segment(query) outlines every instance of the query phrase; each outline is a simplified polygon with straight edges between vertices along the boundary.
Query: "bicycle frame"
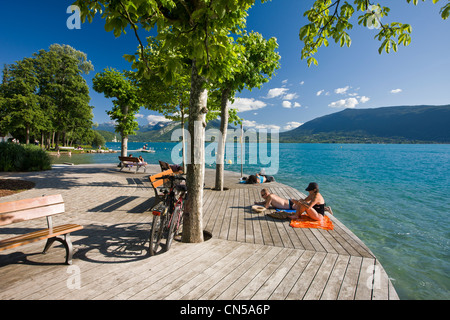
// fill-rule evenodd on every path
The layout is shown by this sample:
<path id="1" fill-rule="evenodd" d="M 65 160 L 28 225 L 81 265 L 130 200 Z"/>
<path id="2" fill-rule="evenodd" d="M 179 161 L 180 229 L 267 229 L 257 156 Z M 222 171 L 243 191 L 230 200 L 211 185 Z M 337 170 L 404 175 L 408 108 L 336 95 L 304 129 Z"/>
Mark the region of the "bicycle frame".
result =
<path id="1" fill-rule="evenodd" d="M 153 210 L 154 220 L 151 233 L 150 244 L 151 249 L 150 252 L 151 255 L 155 254 L 156 247 L 159 247 L 159 242 L 163 234 L 166 239 L 165 251 L 168 251 L 171 245 L 174 236 L 178 231 L 182 223 L 182 219 L 184 207 L 184 202 L 187 197 L 186 189 L 175 183 L 175 180 L 180 179 L 174 176 L 165 176 L 160 178 L 168 179 L 172 182 L 171 183 L 169 190 L 164 192 L 165 196 L 164 200 L 161 203 L 162 207 L 158 206 L 160 210 Z M 161 219 L 161 223 L 157 225 L 157 229 L 153 230 L 156 226 L 155 221 Z M 160 234 L 154 240 L 153 236 L 154 234 Z M 178 189 L 180 192 L 176 193 Z"/>

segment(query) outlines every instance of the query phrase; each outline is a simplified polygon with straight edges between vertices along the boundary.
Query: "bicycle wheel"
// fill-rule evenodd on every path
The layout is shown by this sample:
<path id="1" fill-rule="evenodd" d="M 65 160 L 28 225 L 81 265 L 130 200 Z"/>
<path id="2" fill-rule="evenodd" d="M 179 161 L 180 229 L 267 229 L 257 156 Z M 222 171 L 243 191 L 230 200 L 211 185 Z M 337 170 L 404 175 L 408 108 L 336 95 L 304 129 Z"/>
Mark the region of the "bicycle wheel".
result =
<path id="1" fill-rule="evenodd" d="M 161 208 L 161 214 L 159 215 L 154 215 L 153 218 L 152 227 L 150 235 L 149 244 L 149 252 L 151 256 L 152 256 L 158 253 L 161 249 L 160 244 L 166 222 L 167 211 L 167 207 L 163 207 L 165 208 Z"/>
<path id="2" fill-rule="evenodd" d="M 165 251 L 168 251 L 170 248 L 175 234 L 178 230 L 181 220 L 183 211 L 182 210 L 180 206 L 176 206 L 175 210 L 174 210 L 170 224 L 169 230 L 168 232 L 166 244 Z"/>

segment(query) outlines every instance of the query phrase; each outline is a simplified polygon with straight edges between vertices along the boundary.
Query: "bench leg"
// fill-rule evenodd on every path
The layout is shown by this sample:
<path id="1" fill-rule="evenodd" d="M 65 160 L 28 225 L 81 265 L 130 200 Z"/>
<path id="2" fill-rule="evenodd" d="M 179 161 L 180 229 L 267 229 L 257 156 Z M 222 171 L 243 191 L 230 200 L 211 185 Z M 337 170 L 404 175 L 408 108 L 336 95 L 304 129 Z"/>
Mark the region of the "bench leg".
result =
<path id="1" fill-rule="evenodd" d="M 70 234 L 66 234 L 65 236 L 64 234 L 64 238 L 54 237 L 47 239 L 47 240 L 46 244 L 42 253 L 45 254 L 54 242 L 57 241 L 61 243 L 64 247 L 66 251 L 66 259 L 65 264 L 72 265 L 73 247 L 70 238 Z"/>

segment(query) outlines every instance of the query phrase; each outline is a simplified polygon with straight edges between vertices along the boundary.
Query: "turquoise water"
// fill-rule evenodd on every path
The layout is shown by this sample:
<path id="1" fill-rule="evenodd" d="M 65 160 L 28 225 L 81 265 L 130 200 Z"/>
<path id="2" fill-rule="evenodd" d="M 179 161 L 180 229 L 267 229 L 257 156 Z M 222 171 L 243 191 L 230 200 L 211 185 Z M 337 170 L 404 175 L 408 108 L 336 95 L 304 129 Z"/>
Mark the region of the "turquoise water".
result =
<path id="1" fill-rule="evenodd" d="M 373 145 L 351 144 L 279 144 L 279 169 L 275 176 L 276 180 L 303 191 L 309 182 L 314 181 L 318 183 L 328 205 L 332 206 L 334 214 L 366 244 L 377 257 L 390 277 L 401 299 L 450 299 L 450 246 L 450 199 L 450 145 Z M 173 148 L 179 148 L 173 143 L 148 143 L 157 151 L 153 154 L 133 152 L 133 155 L 142 155 L 147 162 L 157 164 L 160 159 L 171 163 L 171 153 Z M 58 162 L 93 163 L 118 163 L 118 154 L 88 154 L 84 155 L 74 155 L 70 158 L 60 157 Z M 252 174 L 264 166 L 257 164 L 249 164 L 248 150 L 244 167 L 244 175 Z M 241 166 L 237 162 L 241 151 L 235 150 L 232 164 L 227 164 L 226 169 L 240 172 Z M 129 143 L 128 148 L 134 150 L 141 148 L 144 143 Z M 120 149 L 120 143 L 106 143 L 109 148 Z"/>

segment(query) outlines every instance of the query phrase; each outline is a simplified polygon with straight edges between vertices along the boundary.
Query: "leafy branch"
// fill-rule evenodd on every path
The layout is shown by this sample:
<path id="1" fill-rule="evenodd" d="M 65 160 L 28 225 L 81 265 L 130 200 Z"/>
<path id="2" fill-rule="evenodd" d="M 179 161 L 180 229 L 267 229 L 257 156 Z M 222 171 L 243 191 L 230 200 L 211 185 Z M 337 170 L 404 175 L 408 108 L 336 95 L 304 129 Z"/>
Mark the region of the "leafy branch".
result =
<path id="1" fill-rule="evenodd" d="M 328 39 L 332 39 L 342 47 L 345 45 L 350 48 L 351 42 L 351 38 L 347 32 L 353 28 L 353 25 L 349 22 L 356 10 L 363 12 L 358 18 L 358 24 L 371 29 L 378 29 L 380 30 L 374 38 L 382 42 L 378 50 L 380 54 L 384 51 L 389 54 L 391 50 L 398 51 L 398 45 L 408 46 L 411 42 L 411 37 L 412 27 L 408 24 L 397 22 L 393 22 L 389 24 L 384 24 L 381 22 L 382 18 L 388 16 L 389 8 L 374 4 L 368 0 L 354 0 L 352 5 L 342 0 L 316 0 L 310 10 L 305 11 L 304 16 L 308 18 L 309 23 L 303 26 L 299 32 L 299 38 L 304 44 L 301 53 L 301 59 L 307 59 L 308 66 L 319 64 L 313 56 L 321 46 L 329 46 Z M 444 20 L 448 18 L 450 14 L 450 0 L 440 11 L 440 15 Z M 409 3 L 418 4 L 419 0 L 405 0 Z M 440 0 L 432 0 L 434 4 Z"/>

